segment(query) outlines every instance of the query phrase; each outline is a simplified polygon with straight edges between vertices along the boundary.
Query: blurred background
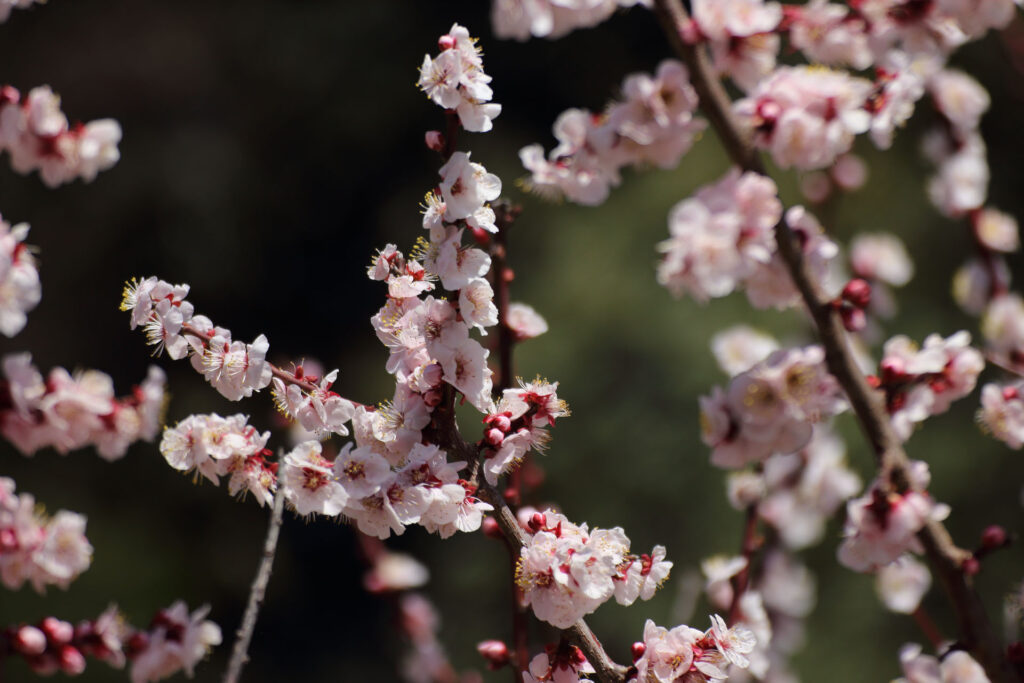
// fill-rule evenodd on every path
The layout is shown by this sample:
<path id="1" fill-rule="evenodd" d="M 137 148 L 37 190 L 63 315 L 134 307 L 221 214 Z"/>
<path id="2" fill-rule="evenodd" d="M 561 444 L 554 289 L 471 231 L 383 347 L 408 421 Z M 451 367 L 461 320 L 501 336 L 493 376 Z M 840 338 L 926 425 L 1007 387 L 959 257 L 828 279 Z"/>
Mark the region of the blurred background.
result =
<path id="1" fill-rule="evenodd" d="M 711 467 L 699 437 L 697 397 L 725 379 L 707 348 L 711 334 L 743 320 L 796 344 L 810 341 L 802 316 L 753 310 L 741 294 L 707 306 L 673 298 L 655 282 L 656 243 L 666 237 L 669 207 L 729 168 L 715 137 L 707 134 L 674 171 L 630 172 L 600 209 L 545 203 L 518 190 L 518 148 L 535 141 L 552 147 L 551 122 L 573 105 L 600 110 L 630 71 L 651 71 L 669 53 L 652 14 L 636 9 L 557 41 L 506 42 L 492 38 L 487 3 L 477 1 L 201 0 L 55 0 L 14 13 L 0 29 L 0 81 L 23 90 L 49 83 L 74 121 L 114 116 L 123 126 L 122 161 L 94 182 L 47 190 L 36 177 L 19 177 L 0 159 L 0 210 L 7 221 L 31 223 L 30 243 L 39 246 L 44 297 L 21 334 L 0 344 L 4 353 L 31 350 L 38 367 L 96 368 L 109 372 L 124 395 L 155 361 L 169 373 L 169 424 L 195 412 L 246 413 L 261 430 L 273 425 L 269 396 L 229 405 L 183 362 L 149 358 L 149 347 L 117 309 L 124 280 L 148 274 L 191 285 L 195 308 L 244 340 L 266 333 L 275 362 L 314 358 L 341 370 L 336 390 L 365 404 L 392 397 L 393 386 L 368 320 L 383 302 L 383 288 L 364 276 L 372 252 L 390 241 L 407 250 L 421 231 L 418 204 L 437 180 L 438 158 L 422 145 L 424 131 L 443 127 L 443 112 L 416 89 L 418 64 L 456 20 L 480 38 L 501 115 L 492 134 L 464 134 L 458 146 L 504 180 L 505 195 L 525 208 L 511 235 L 512 299 L 530 303 L 548 320 L 551 332 L 516 349 L 517 373 L 557 380 L 575 415 L 557 426 L 535 502 L 557 501 L 571 519 L 595 526 L 623 526 L 638 552 L 663 543 L 676 567 L 657 599 L 625 609 L 609 602 L 588 619 L 614 658 L 624 662 L 647 617 L 668 627 L 688 618 L 686 578 L 708 554 L 739 552 L 742 518 L 725 502 L 723 473 Z M 67 590 L 0 592 L 0 623 L 32 622 L 51 614 L 73 621 L 96 616 L 113 601 L 139 626 L 179 597 L 193 607 L 208 603 L 227 640 L 197 671 L 196 681 L 220 680 L 260 553 L 266 510 L 170 470 L 153 444 L 138 444 L 119 462 L 107 463 L 90 451 L 24 457 L 4 443 L 0 471 L 48 507 L 87 514 L 94 564 Z M 395 631 L 393 602 L 365 593 L 354 530 L 325 520 L 307 523 L 287 513 L 275 569 L 252 646 L 246 681 L 399 680 L 397 663 L 408 646 Z M 829 206 L 829 231 L 844 244 L 858 230 L 897 232 L 916 260 L 917 278 L 899 294 L 900 316 L 884 330 L 916 337 L 978 327 L 952 303 L 949 282 L 971 245 L 966 226 L 943 219 L 922 199 L 928 171 L 916 148 L 932 114 L 924 104 L 889 154 L 881 156 L 864 140 L 857 146 L 872 168 L 866 188 Z M 836 565 L 839 525 L 833 521 L 825 541 L 804 556 L 818 578 L 819 607 L 810 620 L 808 647 L 793 662 L 803 680 L 882 681 L 898 676 L 897 648 L 906 641 L 926 642 L 909 618 L 884 612 L 870 579 Z M 998 522 L 1019 533 L 1024 459 L 975 428 L 977 393 L 928 423 L 908 444 L 910 455 L 932 464 L 934 496 L 954 507 L 948 525 L 961 545 L 973 547 L 983 526 Z M 387 544 L 418 557 L 432 573 L 424 592 L 438 606 L 444 645 L 456 670 L 484 669 L 474 643 L 511 635 L 508 558 L 502 544 L 475 533 L 441 541 L 416 527 Z M 983 122 L 993 174 L 990 204 L 1024 217 L 1024 159 L 1021 21 L 962 50 L 954 62 L 973 73 L 992 93 L 994 106 Z M 980 584 L 993 613 L 1024 573 L 1019 545 L 986 560 Z M 836 425 L 848 437 L 850 465 L 870 481 L 872 458 L 849 417 Z M 955 631 L 938 587 L 925 602 L 947 634 Z M 776 174 L 787 203 L 799 202 L 793 173 Z M 93 663 L 81 681 L 128 680 Z M 31 680 L 26 667 L 11 661 L 4 681 Z M 707 605 L 698 604 L 691 623 L 706 628 Z M 537 652 L 550 634 L 534 624 Z M 509 680 L 504 671 L 484 674 L 486 680 Z"/>

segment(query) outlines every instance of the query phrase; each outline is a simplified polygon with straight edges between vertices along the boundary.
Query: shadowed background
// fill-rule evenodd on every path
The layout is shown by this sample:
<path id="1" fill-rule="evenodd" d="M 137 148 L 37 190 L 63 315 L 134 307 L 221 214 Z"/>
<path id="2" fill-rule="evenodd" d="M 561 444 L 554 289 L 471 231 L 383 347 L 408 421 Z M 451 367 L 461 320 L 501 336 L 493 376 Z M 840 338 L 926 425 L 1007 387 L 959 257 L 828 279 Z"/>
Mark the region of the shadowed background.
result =
<path id="1" fill-rule="evenodd" d="M 810 339 L 800 314 L 753 311 L 741 294 L 705 307 L 673 299 L 654 280 L 655 244 L 666 237 L 669 207 L 729 168 L 715 139 L 709 133 L 674 171 L 631 172 L 600 209 L 544 203 L 519 191 L 517 149 L 536 140 L 551 148 L 550 123 L 568 106 L 600 110 L 630 71 L 651 71 L 669 53 L 652 15 L 637 9 L 558 41 L 500 42 L 491 36 L 486 2 L 456 1 L 273 1 L 56 0 L 13 15 L 0 29 L 0 81 L 23 90 L 49 83 L 73 121 L 112 116 L 123 125 L 122 160 L 90 185 L 78 183 L 51 191 L 0 161 L 0 210 L 8 221 L 32 223 L 29 243 L 39 246 L 44 297 L 22 334 L 0 343 L 3 353 L 31 350 L 38 367 L 99 368 L 111 374 L 121 395 L 144 377 L 150 350 L 117 307 L 124 280 L 149 275 L 191 284 L 195 308 L 246 341 L 265 332 L 274 362 L 314 358 L 341 370 L 337 391 L 366 404 L 392 397 L 393 386 L 368 320 L 383 302 L 384 288 L 364 276 L 372 252 L 389 241 L 406 250 L 421 232 L 418 204 L 437 180 L 438 157 L 423 147 L 423 131 L 443 127 L 443 113 L 416 89 L 417 67 L 455 20 L 480 37 L 501 115 L 492 134 L 464 134 L 458 145 L 504 180 L 504 194 L 525 207 L 511 235 L 512 295 L 545 315 L 552 331 L 516 350 L 517 373 L 557 380 L 575 415 L 557 426 L 535 502 L 557 501 L 573 521 L 624 527 L 638 552 L 664 543 L 676 569 L 657 599 L 627 609 L 608 603 L 588 619 L 614 659 L 625 662 L 647 616 L 668 627 L 682 619 L 675 605 L 686 575 L 708 554 L 739 552 L 742 517 L 725 503 L 723 473 L 711 467 L 697 427 L 697 396 L 724 380 L 707 349 L 711 334 L 743 320 L 798 344 Z M 259 556 L 266 511 L 169 469 L 153 444 L 139 444 L 113 465 L 84 450 L 62 457 L 48 450 L 28 460 L 4 443 L 1 471 L 53 511 L 64 508 L 88 515 L 94 565 L 65 591 L 0 593 L 0 623 L 32 622 L 51 614 L 74 621 L 95 616 L 113 601 L 138 625 L 179 597 L 194 607 L 208 602 L 228 641 L 197 669 L 197 681 L 220 680 Z M 395 634 L 391 604 L 360 589 L 362 567 L 352 529 L 323 519 L 308 524 L 288 515 L 245 681 L 393 680 L 406 644 Z M 839 201 L 828 229 L 843 243 L 858 230 L 897 232 L 915 257 L 918 276 L 900 295 L 901 317 L 885 331 L 916 337 L 977 327 L 950 302 L 949 277 L 971 247 L 966 227 L 942 218 L 922 200 L 927 170 L 915 148 L 931 114 L 925 105 L 887 156 L 858 143 L 873 172 L 865 189 Z M 794 661 L 804 680 L 878 681 L 898 675 L 897 650 L 905 641 L 925 642 L 909 618 L 886 614 L 873 595 L 872 581 L 834 563 L 839 527 L 834 521 L 823 543 L 804 556 L 818 576 L 819 607 L 810 620 L 808 646 Z M 961 544 L 972 547 L 983 525 L 998 522 L 1020 532 L 1022 457 L 980 434 L 972 423 L 977 393 L 912 437 L 909 453 L 932 464 L 935 497 L 954 506 L 949 526 Z M 418 556 L 432 572 L 425 592 L 441 611 L 442 639 L 457 670 L 483 667 L 472 646 L 481 639 L 510 637 L 509 565 L 503 545 L 473 533 L 442 542 L 415 527 L 388 544 Z M 992 91 L 994 106 L 983 122 L 993 173 L 991 204 L 1021 217 L 1022 92 L 1018 21 L 1005 37 L 994 35 L 961 51 L 956 61 Z M 172 394 L 167 417 L 171 425 L 193 412 L 246 413 L 260 430 L 272 426 L 272 409 L 267 395 L 230 405 L 184 363 L 161 358 Z M 1021 575 L 1021 552 L 1015 547 L 986 561 L 981 581 L 992 610 Z M 837 422 L 849 439 L 851 465 L 870 480 L 871 456 L 848 416 Z M 937 588 L 926 602 L 948 634 L 953 633 L 949 612 Z M 128 680 L 93 663 L 81 681 Z M 790 173 L 776 175 L 788 204 L 798 200 Z M 30 680 L 28 669 L 12 661 L 3 680 Z M 699 604 L 690 624 L 705 629 L 707 605 Z M 507 670 L 485 678 L 507 681 Z"/>

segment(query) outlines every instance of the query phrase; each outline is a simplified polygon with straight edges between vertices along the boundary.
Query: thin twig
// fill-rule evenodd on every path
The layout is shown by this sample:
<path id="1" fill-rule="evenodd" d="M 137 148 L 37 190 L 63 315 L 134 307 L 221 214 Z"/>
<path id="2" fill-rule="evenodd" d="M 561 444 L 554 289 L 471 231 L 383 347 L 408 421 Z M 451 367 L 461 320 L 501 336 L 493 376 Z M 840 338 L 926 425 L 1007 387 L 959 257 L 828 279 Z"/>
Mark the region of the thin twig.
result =
<path id="1" fill-rule="evenodd" d="M 255 627 L 259 611 L 263 603 L 265 593 L 270 577 L 282 521 L 284 502 L 283 487 L 279 487 L 274 498 L 260 564 L 255 578 L 250 589 L 248 601 L 241 625 L 236 633 L 236 638 L 227 670 L 222 683 L 237 683 L 243 667 L 248 660 L 247 653 Z"/>
<path id="2" fill-rule="evenodd" d="M 776 239 L 781 256 L 813 319 L 826 354 L 828 368 L 843 388 L 864 433 L 875 451 L 883 486 L 901 493 L 911 489 L 908 474 L 909 460 L 879 398 L 868 385 L 851 352 L 839 314 L 824 296 L 805 262 L 798 238 L 783 220 L 776 227 Z M 962 562 L 971 555 L 956 546 L 945 527 L 940 522 L 932 521 L 918 534 L 934 569 L 951 600 L 963 642 L 994 683 L 1016 683 L 1016 678 L 969 576 L 962 570 Z M 692 83 L 701 101 L 701 107 L 733 162 L 744 170 L 765 174 L 764 166 L 747 130 L 738 124 L 732 113 L 730 99 L 710 67 L 706 53 L 685 38 L 693 33 L 690 16 L 679 0 L 655 0 L 655 11 L 672 47 L 689 68 Z"/>

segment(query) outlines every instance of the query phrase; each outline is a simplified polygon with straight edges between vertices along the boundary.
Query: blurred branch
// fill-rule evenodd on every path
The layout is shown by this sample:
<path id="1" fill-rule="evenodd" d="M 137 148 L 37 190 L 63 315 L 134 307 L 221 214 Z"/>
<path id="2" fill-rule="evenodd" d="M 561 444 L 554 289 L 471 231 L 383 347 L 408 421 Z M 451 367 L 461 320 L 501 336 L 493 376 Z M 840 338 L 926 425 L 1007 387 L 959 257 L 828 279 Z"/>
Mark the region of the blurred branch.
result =
<path id="1" fill-rule="evenodd" d="M 902 493 L 911 488 L 908 476 L 909 460 L 900 441 L 893 431 L 886 411 L 858 368 L 849 347 L 839 313 L 823 295 L 806 264 L 798 239 L 784 220 L 776 226 L 776 239 L 779 251 L 813 319 L 826 354 L 827 367 L 843 388 L 858 419 L 862 430 L 874 449 L 883 485 Z M 969 575 L 963 571 L 962 563 L 971 554 L 955 546 L 945 526 L 933 520 L 918 533 L 921 542 L 953 605 L 963 644 L 984 668 L 993 683 L 1011 683 L 1017 680 L 1003 651 Z M 687 38 L 695 35 L 692 20 L 680 0 L 654 0 L 655 12 L 672 47 L 689 69 L 692 83 L 701 101 L 701 108 L 715 130 L 732 161 L 742 169 L 765 175 L 765 168 L 747 130 L 733 118 L 730 99 L 710 66 L 706 53 Z"/>
<path id="2" fill-rule="evenodd" d="M 250 590 L 248 601 L 241 625 L 237 632 L 228 668 L 223 679 L 223 683 L 238 683 L 242 669 L 248 660 L 247 653 L 255 627 L 259 610 L 262 606 L 267 586 L 269 582 L 283 515 L 284 499 L 283 487 L 279 486 L 273 501 L 267 533 L 264 544 L 262 558 L 257 573 Z"/>

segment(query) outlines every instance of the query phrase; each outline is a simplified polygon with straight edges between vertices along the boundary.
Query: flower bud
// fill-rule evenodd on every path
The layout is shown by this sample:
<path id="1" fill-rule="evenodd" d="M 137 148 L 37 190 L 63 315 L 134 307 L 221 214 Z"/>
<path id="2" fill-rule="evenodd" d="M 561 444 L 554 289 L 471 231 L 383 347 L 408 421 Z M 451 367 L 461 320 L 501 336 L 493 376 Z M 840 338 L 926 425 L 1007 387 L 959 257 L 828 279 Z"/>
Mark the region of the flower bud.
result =
<path id="1" fill-rule="evenodd" d="M 74 633 L 74 627 L 68 622 L 62 621 L 53 617 L 45 617 L 41 623 L 40 627 L 50 643 L 56 645 L 62 645 L 68 643 L 72 640 Z"/>
<path id="2" fill-rule="evenodd" d="M 1005 401 L 1013 400 L 1019 398 L 1019 391 L 1017 387 L 1011 386 L 1007 386 L 1002 388 L 1002 394 Z"/>
<path id="3" fill-rule="evenodd" d="M 444 50 L 453 49 L 456 45 L 456 40 L 452 35 L 446 34 L 439 38 L 438 43 L 439 48 L 443 51 Z"/>
<path id="4" fill-rule="evenodd" d="M 427 407 L 433 408 L 439 405 L 442 399 L 442 392 L 432 389 L 423 394 L 422 396 L 424 403 Z"/>
<path id="5" fill-rule="evenodd" d="M 633 643 L 631 647 L 632 658 L 634 662 L 638 661 L 644 654 L 646 650 L 646 646 L 644 642 L 639 641 Z"/>
<path id="6" fill-rule="evenodd" d="M 1002 547 L 1008 543 L 1008 535 L 1004 528 L 998 525 L 990 525 L 983 530 L 981 537 L 981 545 L 984 550 L 994 550 Z"/>
<path id="7" fill-rule="evenodd" d="M 488 640 L 480 642 L 477 646 L 477 650 L 480 654 L 488 663 L 488 667 L 492 670 L 500 668 L 509 663 L 510 659 L 510 654 L 508 648 L 505 643 L 499 640 Z"/>
<path id="8" fill-rule="evenodd" d="M 76 647 L 69 645 L 65 645 L 60 649 L 59 656 L 59 662 L 61 670 L 66 674 L 71 675 L 78 675 L 84 672 L 86 665 L 86 661 L 84 656 Z"/>
<path id="9" fill-rule="evenodd" d="M 965 575 L 970 576 L 977 575 L 980 571 L 981 566 L 977 558 L 972 556 L 964 560 L 961 566 Z"/>
<path id="10" fill-rule="evenodd" d="M 842 321 L 845 329 L 851 332 L 856 332 L 862 330 L 866 326 L 867 322 L 866 316 L 862 308 L 843 308 L 840 312 Z"/>
<path id="11" fill-rule="evenodd" d="M 849 281 L 842 290 L 842 298 L 854 306 L 860 308 L 865 308 L 869 305 L 871 297 L 871 285 L 866 280 L 859 278 L 854 278 Z"/>
<path id="12" fill-rule="evenodd" d="M 40 654 L 45 651 L 47 643 L 46 635 L 36 627 L 27 625 L 19 628 L 14 635 L 12 642 L 13 649 L 20 654 L 28 656 Z"/>
<path id="13" fill-rule="evenodd" d="M 434 130 L 425 132 L 425 142 L 428 149 L 439 153 L 444 147 L 445 140 L 443 135 L 440 131 Z"/>
<path id="14" fill-rule="evenodd" d="M 492 428 L 485 431 L 485 441 L 491 446 L 496 447 L 501 445 L 504 440 L 504 434 L 500 429 Z"/>
<path id="15" fill-rule="evenodd" d="M 484 534 L 489 537 L 500 539 L 504 537 L 504 535 L 496 519 L 492 517 L 485 517 L 482 521 L 481 527 Z"/>
<path id="16" fill-rule="evenodd" d="M 546 519 L 545 515 L 539 512 L 535 512 L 531 517 L 528 524 L 531 531 L 536 532 L 544 528 L 546 524 Z"/>

